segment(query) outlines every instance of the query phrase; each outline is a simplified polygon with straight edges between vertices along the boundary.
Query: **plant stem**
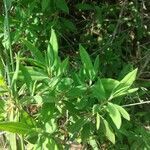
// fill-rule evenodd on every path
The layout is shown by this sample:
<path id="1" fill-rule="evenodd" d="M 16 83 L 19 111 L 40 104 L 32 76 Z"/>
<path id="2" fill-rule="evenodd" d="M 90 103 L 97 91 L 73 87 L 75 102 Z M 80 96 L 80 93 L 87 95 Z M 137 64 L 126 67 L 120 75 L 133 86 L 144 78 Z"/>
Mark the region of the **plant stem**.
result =
<path id="1" fill-rule="evenodd" d="M 25 150 L 24 143 L 23 135 L 21 135 L 20 138 L 21 146 L 21 150 Z"/>
<path id="2" fill-rule="evenodd" d="M 150 104 L 150 101 L 147 101 L 143 102 L 136 103 L 124 105 L 121 107 L 127 107 L 139 105 L 146 104 Z"/>
<path id="3" fill-rule="evenodd" d="M 6 60 L 6 64 L 5 68 L 6 66 L 6 72 L 9 86 L 11 84 L 10 81 L 11 83 L 10 79 L 9 74 L 11 71 L 14 71 L 14 64 L 12 50 L 10 36 L 10 28 L 9 23 L 8 10 L 7 1 L 5 0 L 3 0 L 5 13 L 4 26 L 4 37 L 5 47 L 4 45 L 5 49 Z M 9 61 L 10 58 L 10 63 Z"/>

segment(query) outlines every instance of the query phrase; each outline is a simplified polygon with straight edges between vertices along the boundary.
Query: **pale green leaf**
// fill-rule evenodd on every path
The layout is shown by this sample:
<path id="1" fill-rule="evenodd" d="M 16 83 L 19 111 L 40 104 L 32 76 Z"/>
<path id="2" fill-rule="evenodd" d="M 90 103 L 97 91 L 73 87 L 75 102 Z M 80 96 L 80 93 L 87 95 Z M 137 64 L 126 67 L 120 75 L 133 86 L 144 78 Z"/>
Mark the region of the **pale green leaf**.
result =
<path id="1" fill-rule="evenodd" d="M 132 93 L 132 89 L 131 91 L 128 91 L 128 90 L 135 80 L 137 72 L 137 69 L 134 70 L 126 75 L 120 82 L 117 87 L 113 90 L 111 95 L 113 96 L 111 97 L 116 97 L 124 95 L 130 92 Z M 134 90 L 133 91 L 134 93 Z"/>
<path id="2" fill-rule="evenodd" d="M 115 143 L 115 134 L 114 134 L 112 129 L 106 120 L 104 118 L 101 120 L 103 120 L 105 127 L 105 134 L 109 141 L 111 141 L 114 145 Z"/>
<path id="3" fill-rule="evenodd" d="M 94 68 L 91 60 L 89 55 L 86 51 L 82 46 L 83 45 L 79 45 L 80 54 L 81 60 L 87 73 L 91 79 L 92 79 L 95 74 Z"/>
<path id="4" fill-rule="evenodd" d="M 58 58 L 58 43 L 55 31 L 53 30 L 55 29 L 51 29 L 51 32 L 50 43 L 52 47 L 54 55 L 54 61 L 56 62 Z M 51 55 L 51 59 L 53 55 L 52 52 L 49 52 L 49 55 Z M 51 48 L 51 47 L 50 46 L 50 48 Z"/>
<path id="5" fill-rule="evenodd" d="M 99 150 L 99 147 L 95 139 L 91 138 L 89 140 L 89 144 L 90 144 L 93 150 Z"/>
<path id="6" fill-rule="evenodd" d="M 131 88 L 133 89 L 129 89 L 127 93 L 129 94 L 132 93 L 136 92 L 139 88 Z"/>
<path id="7" fill-rule="evenodd" d="M 100 116 L 97 112 L 96 114 L 96 129 L 99 130 L 100 126 Z"/>
<path id="8" fill-rule="evenodd" d="M 107 106 L 107 110 L 109 113 L 109 115 L 111 118 L 116 127 L 119 129 L 121 125 L 121 117 L 120 113 L 116 107 L 115 106 L 115 105 L 109 102 Z"/>
<path id="9" fill-rule="evenodd" d="M 125 76 L 120 82 L 121 83 L 123 83 L 125 87 L 126 86 L 131 86 L 135 80 L 136 79 L 137 69 L 136 69 L 132 71 Z"/>
<path id="10" fill-rule="evenodd" d="M 127 120 L 130 120 L 130 117 L 127 111 L 122 107 L 118 105 L 114 104 L 114 105 L 118 110 L 123 117 L 124 118 Z"/>
<path id="11" fill-rule="evenodd" d="M 46 56 L 47 60 L 47 64 L 50 69 L 52 67 L 54 63 L 56 53 L 55 55 L 54 52 L 54 51 L 52 46 L 50 42 L 48 44 Z"/>
<path id="12" fill-rule="evenodd" d="M 28 125 L 25 124 L 20 122 L 1 122 L 0 125 L 0 130 L 2 130 L 14 133 L 22 134 L 26 134 L 33 131 L 32 128 L 29 128 Z"/>

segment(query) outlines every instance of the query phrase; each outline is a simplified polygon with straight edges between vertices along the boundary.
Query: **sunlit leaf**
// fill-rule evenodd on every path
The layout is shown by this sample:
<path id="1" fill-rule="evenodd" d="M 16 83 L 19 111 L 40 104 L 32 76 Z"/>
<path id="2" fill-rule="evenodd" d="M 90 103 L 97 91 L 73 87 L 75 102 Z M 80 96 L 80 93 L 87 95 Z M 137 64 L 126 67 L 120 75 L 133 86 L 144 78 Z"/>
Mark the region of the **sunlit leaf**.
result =
<path id="1" fill-rule="evenodd" d="M 115 106 L 115 105 L 109 102 L 107 106 L 107 110 L 109 113 L 109 115 L 111 118 L 116 127 L 119 129 L 121 125 L 121 117 L 120 113 L 116 107 Z"/>
<path id="2" fill-rule="evenodd" d="M 118 105 L 114 104 L 114 105 L 118 110 L 123 117 L 127 120 L 130 120 L 130 117 L 127 111 L 122 107 Z"/>
<path id="3" fill-rule="evenodd" d="M 105 134 L 109 141 L 111 141 L 114 145 L 115 143 L 115 134 L 114 134 L 112 129 L 107 121 L 103 118 L 102 120 L 103 120 L 105 127 Z"/>
<path id="4" fill-rule="evenodd" d="M 100 126 L 100 116 L 97 112 L 96 114 L 96 129 L 99 130 Z"/>
<path id="5" fill-rule="evenodd" d="M 29 128 L 29 126 L 23 123 L 19 122 L 1 122 L 0 125 L 0 130 L 2 130 L 14 133 L 22 134 L 26 134 L 30 132 L 35 131 L 31 128 Z"/>
<path id="6" fill-rule="evenodd" d="M 131 86 L 135 80 L 136 79 L 137 69 L 134 70 L 126 75 L 120 82 L 121 83 L 122 83 L 126 86 Z"/>
<path id="7" fill-rule="evenodd" d="M 83 64 L 86 71 L 90 77 L 92 79 L 95 74 L 94 68 L 91 60 L 89 55 L 86 51 L 82 46 L 83 45 L 79 45 L 80 54 L 81 60 Z"/>
<path id="8" fill-rule="evenodd" d="M 54 59 L 53 56 L 52 58 L 53 54 L 52 52 L 47 53 L 51 56 L 49 56 L 50 58 L 51 59 L 51 58 L 56 62 L 58 58 L 58 43 L 55 31 L 54 29 L 51 29 L 51 32 L 50 43 L 52 47 L 54 54 Z M 51 47 L 50 46 L 50 48 L 51 48 Z M 52 61 L 53 60 L 51 60 L 51 61 Z"/>

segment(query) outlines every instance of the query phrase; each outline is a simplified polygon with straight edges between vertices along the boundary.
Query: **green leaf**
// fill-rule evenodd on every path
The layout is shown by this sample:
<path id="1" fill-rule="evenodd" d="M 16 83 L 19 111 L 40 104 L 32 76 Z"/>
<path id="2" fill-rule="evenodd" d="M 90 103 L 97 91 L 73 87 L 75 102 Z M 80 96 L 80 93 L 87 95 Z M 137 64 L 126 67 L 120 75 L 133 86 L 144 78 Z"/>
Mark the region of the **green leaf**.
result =
<path id="1" fill-rule="evenodd" d="M 127 64 L 123 66 L 123 68 L 119 74 L 118 80 L 119 79 L 120 80 L 129 72 L 133 70 L 133 65 L 131 64 Z"/>
<path id="2" fill-rule="evenodd" d="M 20 112 L 20 122 L 25 124 L 29 126 L 31 127 L 29 128 L 35 127 L 36 124 L 34 120 L 26 111 L 22 110 Z"/>
<path id="3" fill-rule="evenodd" d="M 106 96 L 106 97 L 110 99 L 112 97 L 110 97 L 113 90 L 119 85 L 119 81 L 109 78 L 104 78 L 102 79 L 101 80 L 102 84 L 105 90 Z"/>
<path id="4" fill-rule="evenodd" d="M 100 112 L 100 104 L 95 104 L 94 106 L 93 104 L 92 111 L 93 115 L 99 112 Z"/>
<path id="5" fill-rule="evenodd" d="M 109 102 L 107 106 L 107 110 L 109 113 L 109 115 L 117 128 L 119 129 L 121 125 L 121 117 L 120 113 L 116 107 L 115 106 L 115 105 Z"/>
<path id="6" fill-rule="evenodd" d="M 25 67 L 21 65 L 20 69 L 21 69 L 23 77 L 24 77 L 24 81 L 26 84 L 29 92 L 32 93 L 33 82 L 31 76 L 28 71 Z"/>
<path id="7" fill-rule="evenodd" d="M 106 95 L 105 90 L 101 81 L 101 79 L 98 79 L 97 83 L 93 86 L 92 91 L 93 89 L 93 95 L 99 99 L 100 100 L 105 100 L 106 99 Z"/>
<path id="8" fill-rule="evenodd" d="M 113 98 L 125 95 L 133 93 L 137 91 L 139 89 L 137 88 L 129 89 L 128 91 L 128 87 L 125 87 L 117 91 L 113 94 Z"/>
<path id="9" fill-rule="evenodd" d="M 68 111 L 72 116 L 76 116 L 79 115 L 79 111 L 73 103 L 66 101 L 64 101 L 66 111 L 67 109 Z"/>
<path id="10" fill-rule="evenodd" d="M 112 92 L 111 95 L 112 97 L 116 97 L 124 95 L 129 93 L 130 92 L 131 93 L 137 90 L 138 89 L 132 90 L 128 90 L 135 80 L 137 72 L 137 69 L 134 70 L 126 75 L 120 82 Z"/>
<path id="11" fill-rule="evenodd" d="M 86 51 L 82 46 L 83 45 L 79 45 L 80 54 L 81 60 L 88 75 L 89 75 L 90 79 L 92 79 L 95 74 L 94 68 L 91 60 L 89 55 Z"/>
<path id="12" fill-rule="evenodd" d="M 56 0 L 56 4 L 57 8 L 66 13 L 69 14 L 69 9 L 65 0 Z"/>
<path id="13" fill-rule="evenodd" d="M 87 120 L 88 119 L 81 118 L 79 119 L 77 121 L 76 120 L 74 124 L 73 122 L 73 124 L 69 126 L 69 131 L 72 133 L 76 133 L 74 132 L 79 133 L 81 129 L 83 126 L 84 125 L 86 124 Z"/>
<path id="14" fill-rule="evenodd" d="M 136 92 L 139 88 L 131 88 L 133 89 L 129 89 L 127 93 L 129 94 L 132 93 Z"/>
<path id="15" fill-rule="evenodd" d="M 23 40 L 23 42 L 31 52 L 33 56 L 39 63 L 44 65 L 45 64 L 43 55 L 42 54 L 32 43 L 26 40 Z"/>
<path id="16" fill-rule="evenodd" d="M 38 95 L 36 95 L 35 94 L 34 99 L 38 105 L 42 105 L 43 101 L 43 100 L 42 96 Z"/>
<path id="17" fill-rule="evenodd" d="M 68 57 L 64 60 L 63 61 L 60 65 L 59 68 L 57 76 L 58 74 L 58 76 L 65 73 L 67 70 L 67 69 L 69 62 L 69 58 Z"/>
<path id="18" fill-rule="evenodd" d="M 87 123 L 83 125 L 83 129 L 81 131 L 81 138 L 83 142 L 85 142 L 90 138 L 91 134 L 91 129 L 90 122 L 87 122 Z"/>
<path id="19" fill-rule="evenodd" d="M 108 139 L 109 140 L 114 144 L 115 144 L 115 134 L 114 134 L 112 129 L 108 123 L 104 118 L 101 119 L 103 120 L 105 127 L 105 132 L 106 136 Z"/>
<path id="20" fill-rule="evenodd" d="M 75 87 L 74 87 L 69 90 L 68 92 L 68 96 L 72 98 L 76 98 L 82 96 L 83 94 L 87 89 L 87 87 L 85 86 L 81 86 L 83 85 Z"/>
<path id="21" fill-rule="evenodd" d="M 16 68 L 12 78 L 12 82 L 11 84 L 12 88 L 18 78 L 19 71 L 19 67 L 20 61 L 19 56 L 16 56 Z"/>
<path id="22" fill-rule="evenodd" d="M 118 105 L 114 104 L 114 105 L 118 110 L 123 117 L 124 118 L 127 120 L 130 120 L 130 117 L 127 111 L 122 107 Z"/>
<path id="23" fill-rule="evenodd" d="M 58 83 L 58 87 L 57 85 L 59 91 L 66 91 L 70 89 L 73 82 L 74 81 L 70 78 L 64 78 Z"/>
<path id="24" fill-rule="evenodd" d="M 19 122 L 1 122 L 0 125 L 0 130 L 2 130 L 14 133 L 22 134 L 26 134 L 33 131 L 33 129 L 31 128 L 29 128 L 29 126 L 23 123 Z"/>
<path id="25" fill-rule="evenodd" d="M 100 126 L 100 117 L 99 113 L 96 113 L 96 129 L 99 130 Z"/>
<path id="26" fill-rule="evenodd" d="M 115 90 L 111 93 L 112 97 L 113 98 L 121 96 L 127 94 L 129 92 L 127 92 L 129 88 L 129 86 L 122 86 L 122 85 L 123 84 L 118 84 L 120 85 L 115 89 L 113 89 Z M 117 88 L 120 86 L 121 86 L 123 87 L 121 88 Z"/>
<path id="27" fill-rule="evenodd" d="M 91 138 L 90 140 L 89 138 L 89 143 L 91 146 L 93 150 L 99 150 L 99 147 L 95 139 Z"/>
<path id="28" fill-rule="evenodd" d="M 54 29 L 51 29 L 51 33 L 50 42 L 51 45 L 53 50 L 53 53 L 52 52 L 47 53 L 52 57 L 51 58 L 53 58 L 55 62 L 57 62 L 58 56 L 58 43 L 55 31 Z M 53 56 L 53 55 L 54 52 L 54 59 L 52 56 Z M 51 48 L 51 47 L 50 46 L 50 48 Z"/>
<path id="29" fill-rule="evenodd" d="M 54 118 L 55 115 L 54 115 L 56 112 L 56 108 L 55 103 L 43 103 L 41 110 L 41 118 L 43 122 L 47 122 L 51 119 Z"/>
<path id="30" fill-rule="evenodd" d="M 122 85 L 122 82 L 124 86 L 131 86 L 135 80 L 136 79 L 137 69 L 134 70 L 126 75 L 120 82 Z"/>
<path id="31" fill-rule="evenodd" d="M 30 75 L 32 79 L 32 81 L 38 80 L 49 79 L 49 78 L 46 73 L 44 73 L 43 69 L 41 69 L 34 67 L 27 67 L 29 66 L 25 67 Z M 24 75 L 21 73 L 20 72 L 19 78 L 22 79 L 24 78 Z"/>
<path id="32" fill-rule="evenodd" d="M 53 66 L 55 58 L 55 56 L 52 45 L 51 45 L 50 41 L 49 41 L 47 49 L 47 52 L 45 58 L 47 58 L 47 66 L 50 68 Z"/>
<path id="33" fill-rule="evenodd" d="M 42 7 L 42 11 L 45 11 L 50 3 L 50 0 L 42 0 L 42 4 L 41 2 Z"/>

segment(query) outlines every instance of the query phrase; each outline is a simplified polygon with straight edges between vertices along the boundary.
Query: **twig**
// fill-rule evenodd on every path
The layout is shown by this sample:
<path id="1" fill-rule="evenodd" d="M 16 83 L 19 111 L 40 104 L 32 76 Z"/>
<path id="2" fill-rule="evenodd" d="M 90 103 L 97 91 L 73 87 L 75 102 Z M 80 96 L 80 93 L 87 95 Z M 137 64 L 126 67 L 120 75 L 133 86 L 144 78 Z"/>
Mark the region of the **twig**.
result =
<path id="1" fill-rule="evenodd" d="M 136 103 L 124 105 L 121 107 L 127 107 L 139 105 L 146 104 L 150 104 L 150 101 L 147 101 L 143 102 Z"/>
<path id="2" fill-rule="evenodd" d="M 149 63 L 150 59 L 149 56 L 150 58 L 150 52 L 147 56 L 147 57 L 145 61 L 145 62 L 140 70 L 139 74 L 138 72 L 138 77 L 140 77 L 140 76 Z"/>
<path id="3" fill-rule="evenodd" d="M 120 12 L 117 24 L 112 36 L 110 44 L 111 43 L 112 44 L 116 36 L 117 32 L 117 31 L 121 22 L 121 19 L 126 5 L 127 1 L 128 0 L 125 0 L 123 4 L 122 8 Z"/>

